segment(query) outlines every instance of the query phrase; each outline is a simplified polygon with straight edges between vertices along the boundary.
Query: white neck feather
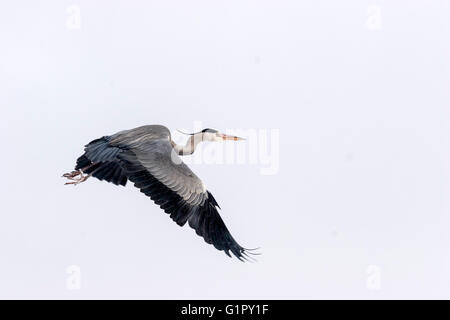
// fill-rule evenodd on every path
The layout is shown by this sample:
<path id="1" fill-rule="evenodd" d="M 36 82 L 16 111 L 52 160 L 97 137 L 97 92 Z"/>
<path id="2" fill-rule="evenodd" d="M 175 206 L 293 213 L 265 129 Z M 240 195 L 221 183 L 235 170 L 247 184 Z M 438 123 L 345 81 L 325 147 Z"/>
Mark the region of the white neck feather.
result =
<path id="1" fill-rule="evenodd" d="M 180 155 L 189 155 L 193 154 L 197 146 L 202 140 L 202 134 L 196 134 L 191 136 L 190 136 L 187 142 L 184 146 L 176 145 L 178 144 L 173 143 L 173 147 L 176 152 Z"/>

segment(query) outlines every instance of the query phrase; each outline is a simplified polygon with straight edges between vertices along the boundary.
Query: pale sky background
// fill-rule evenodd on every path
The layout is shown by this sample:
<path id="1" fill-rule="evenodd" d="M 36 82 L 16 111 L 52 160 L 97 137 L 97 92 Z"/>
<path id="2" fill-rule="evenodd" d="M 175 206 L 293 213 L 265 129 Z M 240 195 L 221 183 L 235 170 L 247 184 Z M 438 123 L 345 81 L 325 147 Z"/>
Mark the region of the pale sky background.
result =
<path id="1" fill-rule="evenodd" d="M 442 0 L 349 1 L 261 1 L 229 0 L 179 1 L 42 1 L 3 1 L 0 7 L 0 121 L 2 173 L 0 227 L 0 298 L 126 298 L 193 299 L 406 298 L 450 298 L 450 108 L 450 2 Z M 174 131 L 178 128 L 192 129 L 195 121 L 220 130 L 234 129 L 279 130 L 279 171 L 273 175 L 261 175 L 261 164 L 191 164 L 192 169 L 202 178 L 221 206 L 221 213 L 232 234 L 244 247 L 262 247 L 257 263 L 240 263 L 209 246 L 188 227 L 179 228 L 154 203 L 129 184 L 125 189 L 92 178 L 78 187 L 64 186 L 61 174 L 72 169 L 85 144 L 98 137 L 145 124 L 163 124 Z M 75 265 L 81 269 L 81 289 L 67 289 L 68 266 Z M 74 20 L 70 5 L 80 9 L 80 29 Z"/>

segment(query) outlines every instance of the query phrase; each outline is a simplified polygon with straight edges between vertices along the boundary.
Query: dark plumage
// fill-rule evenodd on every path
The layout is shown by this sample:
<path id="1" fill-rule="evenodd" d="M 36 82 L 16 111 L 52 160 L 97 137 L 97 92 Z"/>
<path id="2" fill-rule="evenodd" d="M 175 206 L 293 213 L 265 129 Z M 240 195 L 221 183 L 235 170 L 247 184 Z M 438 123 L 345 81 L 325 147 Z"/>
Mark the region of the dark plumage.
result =
<path id="1" fill-rule="evenodd" d="M 104 180 L 113 184 L 125 186 L 128 178 L 120 165 L 117 161 L 117 156 L 122 149 L 111 147 L 109 144 L 109 137 L 106 136 L 99 139 L 94 140 L 85 146 L 85 153 L 77 159 L 77 163 L 74 170 L 78 170 L 88 168 L 82 172 L 90 174 L 100 180 Z"/>

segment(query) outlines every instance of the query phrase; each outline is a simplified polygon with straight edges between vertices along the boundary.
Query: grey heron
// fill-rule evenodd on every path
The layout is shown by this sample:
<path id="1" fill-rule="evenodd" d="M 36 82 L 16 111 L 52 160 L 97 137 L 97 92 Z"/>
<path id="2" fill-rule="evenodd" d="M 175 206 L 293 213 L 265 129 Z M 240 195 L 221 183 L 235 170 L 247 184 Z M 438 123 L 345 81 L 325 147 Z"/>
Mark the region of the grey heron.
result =
<path id="1" fill-rule="evenodd" d="M 178 145 L 172 141 L 169 129 L 161 125 L 147 125 L 122 131 L 109 136 L 104 136 L 85 145 L 84 154 L 77 159 L 74 171 L 62 175 L 72 181 L 65 183 L 75 185 L 87 180 L 90 176 L 118 185 L 125 186 L 129 179 L 143 193 L 149 197 L 175 221 L 179 226 L 183 226 L 187 223 L 209 244 L 213 245 L 217 250 L 222 250 L 231 257 L 230 252 L 240 260 L 247 260 L 251 258 L 248 254 L 256 254 L 238 244 L 231 235 L 218 212 L 219 205 L 203 183 L 182 160 L 179 156 L 192 154 L 200 142 L 205 141 L 244 140 L 236 136 L 227 135 L 212 129 L 205 129 L 199 132 L 190 134 L 186 145 Z"/>

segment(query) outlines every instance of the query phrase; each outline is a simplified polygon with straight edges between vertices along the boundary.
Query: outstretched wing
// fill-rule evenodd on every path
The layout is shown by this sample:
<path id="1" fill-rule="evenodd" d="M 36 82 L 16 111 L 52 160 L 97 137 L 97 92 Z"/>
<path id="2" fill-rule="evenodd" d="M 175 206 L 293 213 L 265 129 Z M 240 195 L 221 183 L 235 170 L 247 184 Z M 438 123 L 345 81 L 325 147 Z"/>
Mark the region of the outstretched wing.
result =
<path id="1" fill-rule="evenodd" d="M 224 223 L 217 210 L 219 206 L 213 196 L 206 189 L 202 182 L 181 160 L 178 155 L 174 153 L 171 143 L 168 139 L 157 139 L 149 141 L 143 141 L 130 147 L 123 146 L 124 150 L 117 155 L 118 159 L 128 178 L 143 193 L 148 196 L 166 212 L 178 225 L 183 226 L 188 222 L 189 226 L 193 228 L 199 236 L 203 237 L 206 242 L 213 245 L 217 250 L 223 250 L 229 257 L 231 252 L 240 260 L 248 258 L 247 250 L 239 245 L 231 235 Z"/>

